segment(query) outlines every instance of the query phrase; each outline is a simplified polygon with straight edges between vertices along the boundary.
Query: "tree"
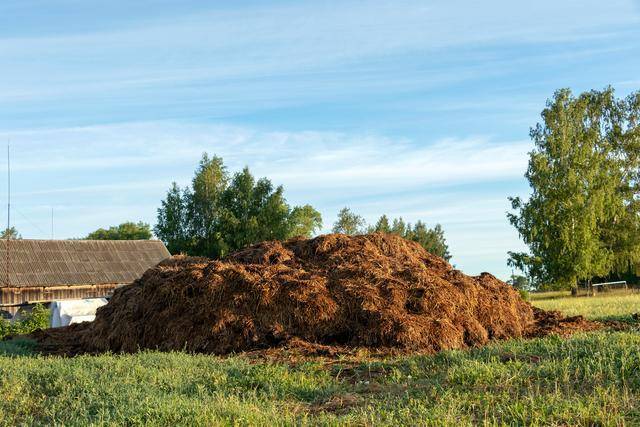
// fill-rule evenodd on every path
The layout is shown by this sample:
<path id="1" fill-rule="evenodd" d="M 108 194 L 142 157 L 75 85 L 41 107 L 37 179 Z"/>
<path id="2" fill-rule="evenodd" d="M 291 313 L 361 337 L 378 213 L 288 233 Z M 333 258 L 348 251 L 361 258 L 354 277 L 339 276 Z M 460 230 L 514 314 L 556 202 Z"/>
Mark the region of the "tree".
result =
<path id="1" fill-rule="evenodd" d="M 638 203 L 638 172 L 640 157 L 638 113 L 640 104 L 638 93 L 624 100 L 616 99 L 612 88 L 601 91 L 590 91 L 574 97 L 569 89 L 558 90 L 542 112 L 543 121 L 530 130 L 535 147 L 531 153 L 526 177 L 532 189 L 531 197 L 526 202 L 517 197 L 509 198 L 515 213 L 509 213 L 508 218 L 529 248 L 529 253 L 510 253 L 509 263 L 528 273 L 535 285 L 549 284 L 553 287 L 566 288 L 596 276 L 605 276 L 613 271 L 630 268 L 640 260 L 640 244 L 639 240 L 640 214 Z"/>
<path id="2" fill-rule="evenodd" d="M 208 154 L 204 152 L 193 179 L 190 191 L 184 190 L 188 217 L 185 226 L 189 240 L 189 245 L 186 249 L 187 253 L 215 257 L 220 257 L 227 253 L 229 248 L 220 231 L 221 199 L 229 180 L 228 174 L 221 157 L 215 156 L 209 158 Z"/>
<path id="3" fill-rule="evenodd" d="M 382 215 L 378 220 L 374 226 L 368 228 L 368 232 L 372 233 L 375 232 L 390 233 L 399 235 L 406 239 L 414 241 L 418 243 L 429 252 L 433 254 L 441 257 L 448 261 L 452 258 L 444 235 L 444 231 L 440 224 L 436 224 L 432 229 L 428 228 L 425 223 L 419 220 L 414 225 L 408 224 L 401 217 L 393 220 L 390 226 L 389 219 L 386 215 Z"/>
<path id="4" fill-rule="evenodd" d="M 322 219 L 321 214 L 310 205 L 301 206 L 297 206 L 293 208 L 289 216 L 289 236 L 300 236 L 309 238 L 322 228 Z"/>
<path id="5" fill-rule="evenodd" d="M 185 252 L 189 246 L 187 223 L 187 209 L 186 202 L 189 198 L 189 194 L 185 194 L 174 181 L 171 187 L 167 194 L 166 199 L 161 202 L 161 206 L 157 212 L 157 223 L 154 230 L 159 239 L 165 242 L 170 253 L 178 253 Z"/>
<path id="6" fill-rule="evenodd" d="M 447 244 L 444 236 L 444 232 L 440 224 L 436 224 L 434 228 L 430 229 L 421 221 L 417 221 L 413 228 L 408 227 L 410 231 L 406 237 L 418 243 L 430 253 L 441 257 L 448 261 L 451 259 Z"/>
<path id="7" fill-rule="evenodd" d="M 13 227 L 7 228 L 5 228 L 0 236 L 0 239 L 9 239 L 13 240 L 18 239 L 22 239 L 21 235 L 18 232 L 16 228 L 12 226 Z"/>
<path id="8" fill-rule="evenodd" d="M 322 225 L 321 214 L 309 205 L 290 207 L 286 201 L 283 186 L 274 187 L 270 180 L 263 178 L 256 181 L 247 167 L 230 178 L 221 158 L 215 156 L 210 158 L 205 152 L 196 171 L 190 188 L 181 189 L 174 183 L 158 211 L 158 222 L 155 228 L 156 235 L 165 242 L 171 253 L 181 253 L 218 258 L 224 256 L 230 252 L 264 240 L 283 240 L 297 235 L 310 236 Z"/>
<path id="9" fill-rule="evenodd" d="M 378 219 L 378 220 L 375 225 L 368 230 L 371 233 L 376 232 L 389 233 L 391 232 L 391 228 L 388 217 L 384 214 Z"/>
<path id="10" fill-rule="evenodd" d="M 399 235 L 405 237 L 407 236 L 407 225 L 401 216 L 400 218 L 394 219 L 392 223 L 391 229 L 391 233 Z"/>
<path id="11" fill-rule="evenodd" d="M 152 238 L 152 234 L 150 225 L 143 222 L 133 223 L 135 222 L 126 222 L 116 226 L 112 226 L 107 229 L 101 228 L 91 233 L 84 239 L 89 240 L 147 240 Z"/>
<path id="12" fill-rule="evenodd" d="M 515 288 L 515 289 L 522 290 L 528 290 L 529 288 L 529 282 L 527 278 L 525 276 L 521 275 L 512 274 L 510 278 L 507 282 L 509 284 Z"/>
<path id="13" fill-rule="evenodd" d="M 365 220 L 361 216 L 354 213 L 347 207 L 343 207 L 338 214 L 338 219 L 334 224 L 332 230 L 335 233 L 341 233 L 349 235 L 362 234 L 366 225 Z"/>
<path id="14" fill-rule="evenodd" d="M 636 276 L 640 275 L 640 91 L 636 91 L 623 100 L 617 100 L 617 115 L 613 121 L 615 125 L 607 142 L 611 144 L 613 171 L 619 175 L 615 195 L 614 212 L 611 222 L 603 229 L 603 242 L 614 252 L 612 273 L 625 273 Z M 609 89 L 611 98 L 614 90 Z"/>
<path id="15" fill-rule="evenodd" d="M 248 168 L 245 167 L 242 172 L 235 174 L 230 184 L 223 193 L 221 201 L 222 211 L 220 229 L 221 235 L 227 246 L 234 249 L 238 249 L 252 243 L 267 240 L 282 240 L 289 237 L 289 219 L 290 209 L 283 196 L 284 191 L 282 187 L 274 189 L 270 181 L 265 178 L 255 181 Z"/>
<path id="16" fill-rule="evenodd" d="M 530 286 L 534 287 L 540 290 L 545 290 L 545 289 L 551 281 L 546 276 L 541 257 L 531 255 L 523 252 L 515 252 L 509 251 L 507 263 L 510 267 L 517 269 L 524 273 Z"/>

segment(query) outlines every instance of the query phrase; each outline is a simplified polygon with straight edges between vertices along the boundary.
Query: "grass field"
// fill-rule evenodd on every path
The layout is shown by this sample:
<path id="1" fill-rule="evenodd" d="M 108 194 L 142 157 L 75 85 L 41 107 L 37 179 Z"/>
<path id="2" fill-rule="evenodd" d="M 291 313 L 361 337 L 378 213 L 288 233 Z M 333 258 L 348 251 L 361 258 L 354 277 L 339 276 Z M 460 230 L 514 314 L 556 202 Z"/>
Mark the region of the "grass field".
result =
<path id="1" fill-rule="evenodd" d="M 640 292 L 613 292 L 591 297 L 584 296 L 571 298 L 568 292 L 549 292 L 540 294 L 532 294 L 532 304 L 540 308 L 547 310 L 558 310 L 562 312 L 566 315 L 583 315 L 591 319 L 609 319 L 630 320 L 632 313 L 640 313 Z"/>
<path id="2" fill-rule="evenodd" d="M 145 352 L 133 355 L 82 356 L 70 359 L 32 355 L 28 342 L 0 343 L 0 425 L 55 425 L 306 425 L 414 425 L 418 424 L 457 425 L 498 424 L 523 425 L 640 425 L 640 332 L 596 332 L 576 336 L 567 340 L 554 337 L 532 340 L 514 340 L 471 351 L 451 351 L 432 356 L 412 356 L 378 359 L 367 357 L 293 363 L 260 361 L 238 356 L 225 358 L 179 353 Z M 554 301 L 554 308 L 574 310 L 573 303 L 593 317 L 627 316 L 638 301 L 634 295 L 629 300 L 565 299 L 533 301 L 538 305 Z"/>

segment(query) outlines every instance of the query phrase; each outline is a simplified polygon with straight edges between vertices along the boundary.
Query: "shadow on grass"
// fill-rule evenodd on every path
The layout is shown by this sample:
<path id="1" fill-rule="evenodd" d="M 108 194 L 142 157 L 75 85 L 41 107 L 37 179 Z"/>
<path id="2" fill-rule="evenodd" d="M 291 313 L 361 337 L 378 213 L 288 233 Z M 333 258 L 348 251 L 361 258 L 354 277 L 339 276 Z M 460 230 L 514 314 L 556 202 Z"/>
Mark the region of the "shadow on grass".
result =
<path id="1" fill-rule="evenodd" d="M 608 322 L 608 321 L 621 322 L 627 324 L 631 326 L 640 327 L 640 316 L 637 314 L 626 314 L 624 315 L 615 315 L 599 316 L 593 319 L 597 321 Z"/>
<path id="2" fill-rule="evenodd" d="M 4 341 L 0 341 L 0 356 L 31 356 L 37 354 L 35 350 L 36 346 L 36 342 L 33 340 L 25 338 L 15 338 Z"/>

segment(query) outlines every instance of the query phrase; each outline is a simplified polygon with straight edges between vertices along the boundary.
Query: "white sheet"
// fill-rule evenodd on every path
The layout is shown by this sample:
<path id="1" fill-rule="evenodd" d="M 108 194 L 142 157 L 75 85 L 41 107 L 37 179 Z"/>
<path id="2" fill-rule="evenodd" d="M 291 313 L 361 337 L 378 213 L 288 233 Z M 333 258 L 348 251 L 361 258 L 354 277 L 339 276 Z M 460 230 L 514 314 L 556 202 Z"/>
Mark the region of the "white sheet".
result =
<path id="1" fill-rule="evenodd" d="M 51 312 L 50 327 L 57 327 L 68 326 L 69 324 L 78 323 L 86 321 L 93 321 L 95 318 L 96 310 L 100 307 L 107 304 L 108 301 L 104 298 L 94 298 L 90 299 L 74 300 L 55 301 L 51 303 Z"/>

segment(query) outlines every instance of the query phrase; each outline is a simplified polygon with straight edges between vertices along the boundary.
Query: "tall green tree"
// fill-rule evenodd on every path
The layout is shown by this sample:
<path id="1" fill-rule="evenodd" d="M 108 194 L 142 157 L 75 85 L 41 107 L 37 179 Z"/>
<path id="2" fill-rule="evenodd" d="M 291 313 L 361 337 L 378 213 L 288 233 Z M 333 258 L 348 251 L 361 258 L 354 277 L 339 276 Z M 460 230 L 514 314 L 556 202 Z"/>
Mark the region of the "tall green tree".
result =
<path id="1" fill-rule="evenodd" d="M 417 221 L 411 230 L 408 237 L 409 239 L 417 242 L 429 252 L 433 254 L 441 257 L 448 261 L 452 258 L 450 252 L 444 236 L 444 231 L 440 224 L 436 224 L 432 229 L 428 228 L 422 221 Z"/>
<path id="2" fill-rule="evenodd" d="M 532 195 L 525 201 L 518 197 L 510 198 L 514 212 L 508 214 L 508 218 L 529 248 L 529 253 L 510 253 L 509 264 L 528 273 L 534 284 L 565 288 L 586 280 L 637 264 L 639 251 L 637 230 L 639 226 L 638 191 L 638 94 L 624 100 L 616 99 L 612 88 L 601 91 L 585 92 L 576 97 L 567 89 L 557 91 L 542 112 L 542 122 L 530 130 L 535 147 L 531 153 L 526 177 L 532 189 Z"/>
<path id="3" fill-rule="evenodd" d="M 396 234 L 413 241 L 417 242 L 429 252 L 433 254 L 441 257 L 448 261 L 452 258 L 444 235 L 444 231 L 439 223 L 432 228 L 428 228 L 425 223 L 419 220 L 413 226 L 405 222 L 402 217 L 393 219 L 390 226 L 388 215 L 382 215 L 378 220 L 375 225 L 368 228 L 368 232 L 378 232 Z"/>
<path id="4" fill-rule="evenodd" d="M 350 235 L 362 234 L 362 233 L 366 232 L 366 223 L 363 217 L 351 211 L 348 207 L 344 207 L 339 211 L 337 220 L 333 225 L 332 231 L 335 233 L 340 233 Z"/>
<path id="5" fill-rule="evenodd" d="M 230 184 L 223 192 L 221 202 L 222 210 L 220 228 L 221 237 L 230 248 L 238 249 L 252 243 L 267 240 L 280 240 L 289 237 L 288 222 L 290 210 L 283 195 L 284 190 L 281 186 L 274 189 L 269 179 L 262 178 L 256 182 L 248 168 L 244 168 L 242 172 L 235 174 Z"/>
<path id="6" fill-rule="evenodd" d="M 90 233 L 84 238 L 87 240 L 147 240 L 152 238 L 151 228 L 149 224 L 142 222 L 126 222 L 116 226 L 112 226 L 107 229 L 101 228 Z"/>
<path id="7" fill-rule="evenodd" d="M 391 233 L 406 237 L 408 233 L 407 226 L 405 222 L 402 217 L 398 218 L 393 219 L 391 229 Z"/>
<path id="8" fill-rule="evenodd" d="M 155 230 L 156 234 L 167 246 L 172 253 L 181 253 L 219 258 L 233 251 L 263 240 L 282 240 L 298 235 L 310 236 L 322 225 L 321 214 L 309 205 L 290 207 L 286 201 L 283 186 L 275 187 L 266 177 L 256 181 L 247 167 L 230 177 L 221 158 L 204 154 L 198 166 L 190 188 L 181 189 L 174 183 L 158 210 L 158 220 Z"/>
<path id="9" fill-rule="evenodd" d="M 390 233 L 391 231 L 391 226 L 388 219 L 387 215 L 383 214 L 378 220 L 374 226 L 370 229 L 370 232 L 375 232 Z"/>
<path id="10" fill-rule="evenodd" d="M 187 205 L 190 195 L 188 191 L 183 192 L 174 181 L 171 187 L 167 194 L 166 199 L 162 200 L 161 205 L 157 212 L 157 223 L 155 227 L 155 232 L 158 237 L 165 242 L 170 253 L 177 254 L 182 252 L 187 253 L 190 247 L 188 216 Z"/>
<path id="11" fill-rule="evenodd" d="M 393 220 L 390 228 L 387 216 L 383 215 L 374 226 L 372 231 L 379 232 L 385 232 L 399 235 L 407 239 L 417 242 L 429 252 L 433 254 L 441 257 L 448 261 L 452 258 L 444 235 L 444 231 L 439 223 L 432 228 L 428 228 L 425 223 L 419 220 L 413 226 L 406 223 L 401 217 Z"/>
<path id="12" fill-rule="evenodd" d="M 611 139 L 613 163 L 615 171 L 619 173 L 617 190 L 615 194 L 615 212 L 610 224 L 603 230 L 603 240 L 614 254 L 612 271 L 619 274 L 626 273 L 640 276 L 640 91 L 636 91 L 623 100 L 617 100 L 618 108 L 618 113 Z"/>
<path id="13" fill-rule="evenodd" d="M 188 253 L 218 257 L 222 256 L 229 251 L 228 243 L 224 241 L 220 227 L 222 209 L 221 202 L 224 191 L 228 184 L 229 178 L 227 170 L 223 163 L 222 157 L 214 156 L 210 158 L 208 154 L 204 152 L 192 181 L 191 190 L 185 190 L 183 195 L 186 199 L 187 217 L 186 226 L 188 238 L 190 244 L 186 249 Z"/>

